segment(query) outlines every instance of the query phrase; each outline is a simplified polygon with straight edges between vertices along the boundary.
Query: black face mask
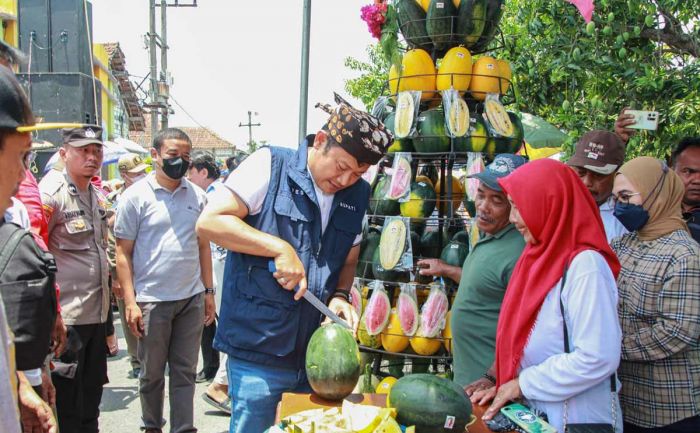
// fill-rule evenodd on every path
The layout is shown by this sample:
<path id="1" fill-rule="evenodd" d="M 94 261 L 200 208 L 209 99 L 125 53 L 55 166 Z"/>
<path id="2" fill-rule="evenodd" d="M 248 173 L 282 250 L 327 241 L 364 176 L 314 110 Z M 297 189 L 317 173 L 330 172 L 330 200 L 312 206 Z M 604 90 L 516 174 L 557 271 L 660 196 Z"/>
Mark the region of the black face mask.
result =
<path id="1" fill-rule="evenodd" d="M 166 176 L 172 179 L 178 180 L 185 176 L 190 166 L 190 162 L 185 160 L 180 157 L 173 157 L 173 158 L 162 159 L 162 169 Z"/>

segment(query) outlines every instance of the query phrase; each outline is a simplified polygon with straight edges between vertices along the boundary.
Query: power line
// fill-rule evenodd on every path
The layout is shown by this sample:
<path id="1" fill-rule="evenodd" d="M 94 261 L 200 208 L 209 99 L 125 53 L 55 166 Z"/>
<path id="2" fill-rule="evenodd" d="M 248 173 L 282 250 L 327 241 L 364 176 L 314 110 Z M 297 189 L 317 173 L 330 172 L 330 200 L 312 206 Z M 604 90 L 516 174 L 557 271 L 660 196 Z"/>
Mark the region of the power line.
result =
<path id="1" fill-rule="evenodd" d="M 177 100 L 171 92 L 169 96 L 178 107 L 186 114 L 189 119 L 193 121 L 196 125 L 203 129 L 210 130 L 210 128 L 205 127 L 192 116 Z"/>

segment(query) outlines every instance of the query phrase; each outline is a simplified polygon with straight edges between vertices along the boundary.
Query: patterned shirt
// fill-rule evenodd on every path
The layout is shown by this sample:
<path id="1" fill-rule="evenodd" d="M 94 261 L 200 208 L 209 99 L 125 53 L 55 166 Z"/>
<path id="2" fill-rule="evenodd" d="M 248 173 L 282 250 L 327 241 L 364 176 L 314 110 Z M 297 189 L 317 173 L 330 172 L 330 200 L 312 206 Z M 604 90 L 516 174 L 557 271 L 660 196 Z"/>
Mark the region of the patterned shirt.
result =
<path id="1" fill-rule="evenodd" d="M 620 302 L 618 308 L 623 333 L 622 360 L 619 371 L 622 387 L 620 398 L 625 421 L 644 428 L 665 426 L 700 414 L 700 247 L 686 231 L 679 230 L 652 241 L 643 241 L 633 232 L 614 240 L 611 246 L 619 257 L 622 267 L 618 280 Z"/>

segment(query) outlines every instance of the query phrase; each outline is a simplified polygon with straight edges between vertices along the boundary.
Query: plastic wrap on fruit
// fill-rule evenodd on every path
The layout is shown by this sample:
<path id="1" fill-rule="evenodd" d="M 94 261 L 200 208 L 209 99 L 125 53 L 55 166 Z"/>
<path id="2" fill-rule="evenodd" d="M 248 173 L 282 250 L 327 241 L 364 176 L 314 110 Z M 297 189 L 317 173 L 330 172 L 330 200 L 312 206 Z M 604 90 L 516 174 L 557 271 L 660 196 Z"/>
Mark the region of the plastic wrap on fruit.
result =
<path id="1" fill-rule="evenodd" d="M 386 171 L 391 175 L 390 185 L 386 195 L 386 199 L 396 200 L 400 202 L 407 202 L 410 197 L 410 187 L 412 176 L 411 161 L 412 159 L 410 153 L 399 152 L 394 154 L 394 160 L 391 169 Z"/>
<path id="2" fill-rule="evenodd" d="M 438 283 L 432 283 L 430 286 L 430 291 L 427 299 L 421 309 L 420 325 L 421 329 L 422 337 L 432 338 L 437 337 L 445 326 L 446 318 L 449 308 L 449 301 L 444 289 L 444 286 Z"/>
<path id="3" fill-rule="evenodd" d="M 468 134 L 470 125 L 470 112 L 467 103 L 460 96 L 458 91 L 453 88 L 442 91 L 442 97 L 446 130 L 449 136 L 453 138 L 466 136 Z"/>
<path id="4" fill-rule="evenodd" d="M 396 307 L 400 324 L 404 335 L 409 336 L 413 336 L 418 328 L 419 322 L 419 312 L 417 304 L 416 288 L 414 284 L 406 284 L 404 283 L 400 285 L 401 290 L 398 298 Z"/>
<path id="5" fill-rule="evenodd" d="M 351 304 L 357 313 L 360 318 L 362 315 L 362 298 L 361 293 L 359 289 L 360 283 L 358 278 L 355 278 L 349 294 L 349 300 Z"/>
<path id="6" fill-rule="evenodd" d="M 365 326 L 368 335 L 372 336 L 377 335 L 383 331 L 387 324 L 389 319 L 391 308 L 390 300 L 383 285 L 379 281 L 374 281 L 369 284 L 372 292 L 364 312 Z"/>

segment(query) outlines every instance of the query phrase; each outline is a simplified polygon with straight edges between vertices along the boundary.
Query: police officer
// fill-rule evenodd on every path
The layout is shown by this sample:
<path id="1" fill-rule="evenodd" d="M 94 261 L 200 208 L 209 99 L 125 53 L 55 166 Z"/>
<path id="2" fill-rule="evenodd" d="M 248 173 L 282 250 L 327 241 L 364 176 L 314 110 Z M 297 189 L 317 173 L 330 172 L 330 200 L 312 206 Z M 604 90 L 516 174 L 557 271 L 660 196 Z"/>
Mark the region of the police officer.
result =
<path id="1" fill-rule="evenodd" d="M 205 208 L 198 223 L 199 235 L 229 250 L 225 270 L 220 321 L 215 340 L 215 348 L 228 354 L 229 388 L 232 401 L 231 433 L 261 433 L 274 422 L 275 410 L 283 392 L 311 392 L 304 370 L 306 347 L 311 336 L 321 323 L 321 314 L 300 297 L 308 289 L 354 326 L 359 320 L 347 300 L 358 258 L 362 223 L 369 200 L 370 186 L 359 176 L 381 159 L 391 142 L 391 135 L 377 119 L 352 107 L 336 94 L 337 109 L 331 110 L 331 118 L 320 132 L 306 138 L 297 151 L 279 147 L 262 148 L 243 161 Z M 269 260 L 275 260 L 276 272 L 270 274 L 268 267 Z"/>
<path id="2" fill-rule="evenodd" d="M 62 432 L 97 432 L 99 411 L 103 386 L 107 381 L 105 337 L 105 325 L 110 305 L 109 301 L 107 247 L 107 219 L 110 215 L 109 206 L 105 196 L 91 184 L 91 179 L 99 173 L 103 158 L 102 129 L 98 126 L 86 125 L 79 128 L 63 129 L 63 146 L 59 149 L 61 160 L 66 164 L 62 175 L 40 182 L 43 204 L 48 221 L 49 239 L 49 250 L 54 254 L 58 268 L 57 280 L 61 290 L 60 301 L 64 322 L 79 339 L 79 343 L 62 355 L 54 371 L 53 378 L 56 389 L 59 426 Z"/>

